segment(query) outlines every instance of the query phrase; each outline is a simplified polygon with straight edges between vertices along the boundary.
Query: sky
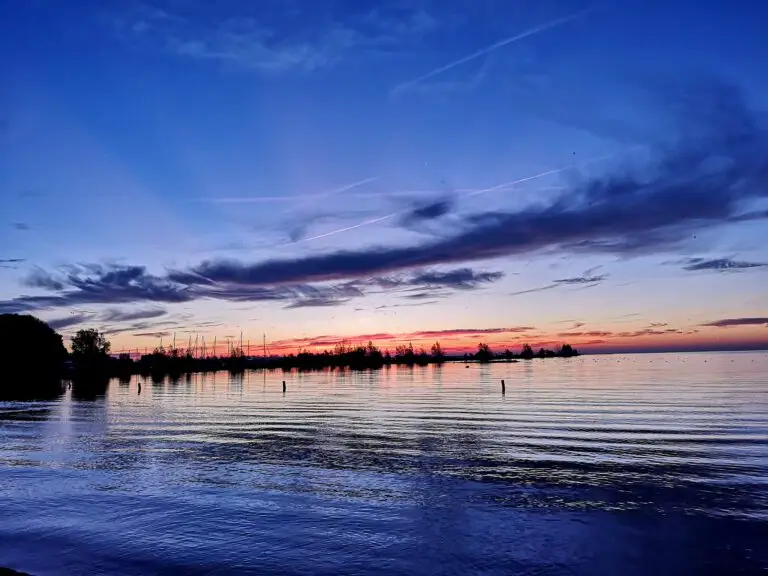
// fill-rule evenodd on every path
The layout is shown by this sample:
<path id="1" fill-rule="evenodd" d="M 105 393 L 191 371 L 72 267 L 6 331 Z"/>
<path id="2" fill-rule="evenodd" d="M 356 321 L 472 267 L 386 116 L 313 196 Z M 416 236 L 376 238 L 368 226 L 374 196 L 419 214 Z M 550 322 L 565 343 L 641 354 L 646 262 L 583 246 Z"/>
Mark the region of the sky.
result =
<path id="1" fill-rule="evenodd" d="M 768 5 L 762 2 L 626 0 L 601 1 L 317 0 L 206 1 L 200 0 L 4 0 L 0 13 L 0 313 L 30 313 L 42 318 L 67 338 L 82 327 L 105 330 L 115 351 L 151 349 L 160 343 L 223 345 L 241 339 L 258 353 L 266 340 L 270 352 L 322 349 L 340 342 L 412 343 L 460 352 L 486 342 L 496 349 L 569 344 L 590 352 L 768 348 L 768 78 L 762 67 L 768 59 Z"/>

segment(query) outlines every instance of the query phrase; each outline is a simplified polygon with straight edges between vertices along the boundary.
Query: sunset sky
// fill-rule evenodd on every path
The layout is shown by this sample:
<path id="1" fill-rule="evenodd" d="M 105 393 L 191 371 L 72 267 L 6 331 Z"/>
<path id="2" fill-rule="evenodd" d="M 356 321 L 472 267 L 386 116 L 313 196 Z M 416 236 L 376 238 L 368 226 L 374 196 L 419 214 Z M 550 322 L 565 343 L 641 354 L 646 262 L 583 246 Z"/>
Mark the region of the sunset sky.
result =
<path id="1" fill-rule="evenodd" d="M 240 338 L 260 349 L 264 333 L 272 352 L 331 346 L 342 339 L 429 345 L 437 339 L 451 352 L 473 348 L 481 341 L 498 348 L 569 343 L 585 351 L 768 348 L 768 34 L 768 3 L 713 0 L 516 1 L 478 0 L 264 0 L 260 2 L 184 0 L 5 0 L 0 12 L 0 311 L 37 314 L 67 337 L 83 326 L 106 330 L 115 350 L 153 347 L 159 342 Z"/>

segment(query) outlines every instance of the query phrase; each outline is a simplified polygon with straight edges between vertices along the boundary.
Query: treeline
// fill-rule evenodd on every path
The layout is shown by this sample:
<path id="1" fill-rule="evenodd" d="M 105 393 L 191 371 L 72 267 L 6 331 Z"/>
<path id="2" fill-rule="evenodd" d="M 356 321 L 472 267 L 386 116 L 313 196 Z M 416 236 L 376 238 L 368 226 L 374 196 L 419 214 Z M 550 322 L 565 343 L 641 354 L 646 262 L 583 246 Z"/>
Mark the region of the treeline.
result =
<path id="1" fill-rule="evenodd" d="M 158 347 L 152 353 L 143 355 L 136 361 L 127 354 L 122 354 L 111 361 L 111 368 L 114 376 L 129 374 L 138 374 L 151 377 L 168 375 L 172 376 L 193 372 L 212 372 L 223 370 L 238 372 L 248 369 L 283 369 L 318 370 L 330 368 L 375 369 L 390 365 L 422 365 L 445 362 L 447 359 L 439 343 L 434 343 L 429 353 L 422 347 L 414 348 L 412 344 L 396 346 L 394 355 L 388 350 L 383 350 L 369 341 L 368 344 L 355 346 L 345 343 L 339 343 L 333 349 L 320 352 L 301 350 L 295 354 L 267 357 L 248 357 L 241 348 L 233 347 L 228 356 L 214 356 L 200 357 L 195 355 L 193 350 Z"/>
<path id="2" fill-rule="evenodd" d="M 564 358 L 578 356 L 580 353 L 569 344 L 564 344 L 556 350 L 540 348 L 536 353 L 530 345 L 524 344 L 520 352 L 516 354 L 507 348 L 501 353 L 497 354 L 493 352 L 487 344 L 482 343 L 478 345 L 478 351 L 474 354 L 464 354 L 465 361 L 472 359 L 479 362 L 490 362 L 496 360 L 504 360 L 509 361 L 521 359 L 526 360 L 537 358 L 553 358 L 557 357 Z"/>
<path id="3" fill-rule="evenodd" d="M 575 356 L 579 353 L 566 343 L 556 351 L 543 349 L 536 352 L 526 343 L 517 354 L 508 349 L 496 354 L 487 344 L 481 343 L 475 353 L 458 356 L 448 356 L 437 341 L 428 350 L 408 344 L 396 346 L 393 353 L 370 342 L 366 345 L 351 345 L 345 342 L 337 344 L 333 349 L 320 352 L 301 350 L 297 353 L 273 357 L 247 357 L 242 348 L 234 347 L 227 356 L 199 356 L 194 349 L 165 348 L 160 347 L 136 359 L 127 354 L 112 355 L 110 343 L 105 335 L 94 329 L 80 330 L 72 339 L 70 353 L 64 347 L 62 337 L 40 320 L 29 315 L 3 314 L 0 318 L 0 363 L 6 371 L 18 375 L 0 384 L 0 396 L 22 392 L 35 396 L 44 396 L 61 392 L 61 378 L 71 379 L 74 392 L 83 396 L 103 393 L 111 377 L 126 378 L 137 375 L 159 379 L 197 372 L 214 372 L 224 370 L 236 373 L 249 369 L 318 370 L 335 368 L 376 369 L 393 365 L 419 365 L 438 364 L 449 361 L 485 362 Z"/>
<path id="4" fill-rule="evenodd" d="M 367 345 L 352 345 L 343 342 L 336 345 L 333 349 L 317 352 L 302 350 L 295 354 L 272 357 L 248 357 L 241 348 L 233 347 L 229 356 L 207 357 L 196 357 L 192 350 L 158 348 L 134 361 L 128 354 L 120 355 L 113 363 L 115 377 L 124 374 L 139 374 L 147 376 L 179 375 L 192 372 L 212 372 L 223 370 L 238 372 L 248 369 L 319 370 L 331 368 L 376 369 L 392 365 L 422 366 L 453 361 L 473 361 L 477 362 L 510 361 L 520 359 L 566 357 L 578 356 L 578 352 L 566 343 L 556 350 L 540 349 L 537 353 L 527 344 L 516 354 L 507 349 L 499 354 L 494 353 L 487 344 L 479 343 L 477 353 L 454 357 L 446 355 L 440 343 L 435 341 L 428 352 L 424 347 L 414 347 L 412 343 L 396 346 L 393 354 L 387 349 L 383 350 L 369 341 Z"/>

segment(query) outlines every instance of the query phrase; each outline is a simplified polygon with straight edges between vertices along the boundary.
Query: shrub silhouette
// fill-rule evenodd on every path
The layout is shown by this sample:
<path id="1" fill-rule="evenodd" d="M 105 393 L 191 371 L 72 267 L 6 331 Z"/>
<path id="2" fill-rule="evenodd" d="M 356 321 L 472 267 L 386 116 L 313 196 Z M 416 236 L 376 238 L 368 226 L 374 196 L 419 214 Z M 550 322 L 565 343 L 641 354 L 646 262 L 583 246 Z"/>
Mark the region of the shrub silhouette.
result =
<path id="1" fill-rule="evenodd" d="M 445 358 L 444 352 L 439 342 L 435 342 L 431 348 L 431 354 L 434 361 L 439 363 L 444 362 Z"/>

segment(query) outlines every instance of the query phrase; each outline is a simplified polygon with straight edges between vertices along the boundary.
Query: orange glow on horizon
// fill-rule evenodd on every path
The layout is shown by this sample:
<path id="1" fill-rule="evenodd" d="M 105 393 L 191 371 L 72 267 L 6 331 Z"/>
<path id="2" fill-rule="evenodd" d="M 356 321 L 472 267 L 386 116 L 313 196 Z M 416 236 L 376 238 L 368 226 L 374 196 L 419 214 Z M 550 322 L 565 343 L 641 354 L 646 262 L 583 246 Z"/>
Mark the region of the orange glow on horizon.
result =
<path id="1" fill-rule="evenodd" d="M 295 354 L 302 350 L 317 353 L 330 350 L 341 343 L 350 346 L 367 345 L 369 341 L 381 349 L 394 353 L 396 346 L 412 344 L 417 351 L 422 347 L 429 353 L 433 344 L 439 342 L 445 353 L 454 355 L 475 352 L 480 343 L 488 344 L 495 353 L 503 353 L 507 348 L 517 354 L 525 343 L 537 350 L 541 348 L 555 349 L 566 343 L 585 353 L 679 350 L 705 350 L 768 349 L 768 330 L 763 326 L 737 326 L 725 328 L 701 326 L 689 329 L 668 327 L 629 329 L 623 326 L 619 330 L 610 328 L 546 331 L 523 326 L 518 327 L 475 329 L 456 329 L 395 333 L 329 334 L 310 337 L 281 339 L 266 342 L 267 355 Z M 215 352 L 213 347 L 214 335 L 209 335 L 207 339 L 206 354 L 228 355 L 230 346 L 240 347 L 240 340 L 218 336 Z M 118 338 L 113 341 L 112 350 L 116 353 L 122 350 L 139 352 L 152 351 L 161 341 L 124 343 Z M 242 345 L 247 355 L 260 356 L 266 351 L 261 338 L 248 339 L 244 334 Z M 178 347 L 186 349 L 188 338 L 177 342 Z M 167 348 L 171 343 L 171 338 L 165 338 L 164 343 Z"/>

